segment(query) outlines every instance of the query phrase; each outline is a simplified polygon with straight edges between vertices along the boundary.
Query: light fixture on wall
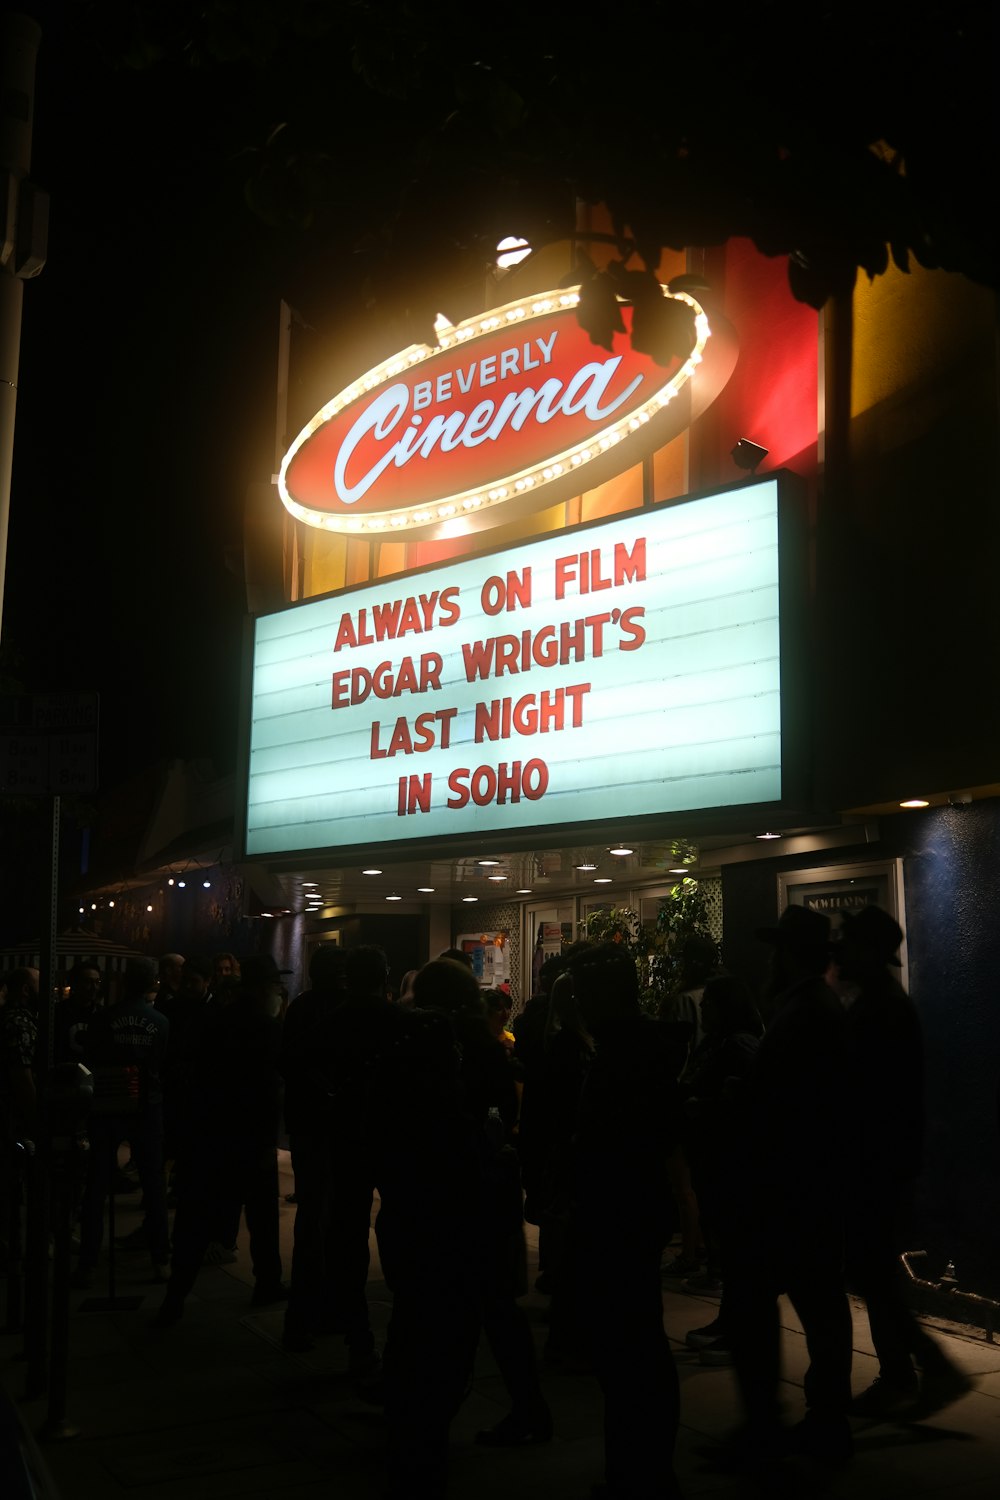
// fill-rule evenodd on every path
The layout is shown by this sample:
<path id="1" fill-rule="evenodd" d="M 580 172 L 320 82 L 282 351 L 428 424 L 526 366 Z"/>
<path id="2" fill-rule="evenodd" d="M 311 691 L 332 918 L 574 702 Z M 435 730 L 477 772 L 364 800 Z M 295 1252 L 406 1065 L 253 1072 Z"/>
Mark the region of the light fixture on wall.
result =
<path id="1" fill-rule="evenodd" d="M 740 438 L 731 451 L 731 456 L 735 464 L 740 468 L 753 474 L 764 459 L 768 456 L 769 450 L 749 439 Z"/>

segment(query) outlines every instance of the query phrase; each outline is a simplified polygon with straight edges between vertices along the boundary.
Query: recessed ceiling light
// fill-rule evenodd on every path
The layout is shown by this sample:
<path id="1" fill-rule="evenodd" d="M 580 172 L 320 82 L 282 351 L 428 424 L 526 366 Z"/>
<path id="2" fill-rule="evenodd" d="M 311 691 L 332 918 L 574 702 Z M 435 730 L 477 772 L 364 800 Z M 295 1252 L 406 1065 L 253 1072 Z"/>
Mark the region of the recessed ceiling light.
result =
<path id="1" fill-rule="evenodd" d="M 318 882 L 312 881 L 305 881 L 305 880 L 301 882 L 303 888 L 318 888 Z"/>
<path id="2" fill-rule="evenodd" d="M 461 899 L 465 903 L 473 903 L 478 901 L 478 897 L 469 895 Z"/>
<path id="3" fill-rule="evenodd" d="M 488 877 L 489 880 L 495 882 L 505 882 L 508 877 L 503 874 L 495 874 Z"/>
<path id="4" fill-rule="evenodd" d="M 403 899 L 402 897 L 396 894 L 389 894 L 384 898 L 388 901 L 399 901 Z"/>
<path id="5" fill-rule="evenodd" d="M 574 866 L 579 871 L 591 871 L 597 868 L 596 862 L 585 862 Z"/>
<path id="6" fill-rule="evenodd" d="M 481 866 L 487 866 L 491 867 L 498 866 L 501 862 L 497 859 L 488 858 L 490 859 L 480 859 L 477 863 Z"/>
<path id="7" fill-rule="evenodd" d="M 755 836 L 759 840 L 769 840 L 780 839 L 783 835 L 773 832 L 764 832 Z"/>
<path id="8" fill-rule="evenodd" d="M 514 893 L 519 894 L 531 894 L 533 889 L 529 888 L 520 888 Z"/>
<path id="9" fill-rule="evenodd" d="M 435 889 L 434 887 L 418 887 L 417 889 L 419 893 L 434 893 Z"/>
<path id="10" fill-rule="evenodd" d="M 608 852 L 614 856 L 626 856 L 632 854 L 635 850 L 622 844 L 618 846 L 610 848 Z"/>
<path id="11" fill-rule="evenodd" d="M 613 883 L 611 877 L 595 877 L 594 883 Z"/>
<path id="12" fill-rule="evenodd" d="M 687 875 L 689 872 L 688 867 L 672 867 L 668 869 L 668 873 L 679 875 Z"/>
<path id="13" fill-rule="evenodd" d="M 917 808 L 924 808 L 929 806 L 929 802 L 925 799 L 919 798 L 911 798 L 900 802 L 899 805 L 902 808 L 912 809 Z"/>
<path id="14" fill-rule="evenodd" d="M 376 876 L 382 874 L 382 870 L 377 868 L 368 868 L 362 870 L 361 874 L 368 876 Z"/>

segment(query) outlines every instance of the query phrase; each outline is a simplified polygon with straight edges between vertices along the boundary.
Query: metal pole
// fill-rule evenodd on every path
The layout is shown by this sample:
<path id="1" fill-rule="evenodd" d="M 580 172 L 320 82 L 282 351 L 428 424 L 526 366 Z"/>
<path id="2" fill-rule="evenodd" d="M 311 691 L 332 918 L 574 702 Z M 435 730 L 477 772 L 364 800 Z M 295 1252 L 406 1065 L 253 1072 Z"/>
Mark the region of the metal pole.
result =
<path id="1" fill-rule="evenodd" d="M 47 1099 L 48 1083 L 52 1067 L 54 1022 L 56 925 L 59 879 L 60 796 L 51 796 L 51 864 L 48 912 L 42 935 L 40 962 L 36 1062 L 36 1093 L 35 1152 L 27 1212 L 27 1251 L 25 1353 L 27 1362 L 26 1393 L 29 1399 L 45 1391 L 48 1380 L 50 1174 L 51 1166 L 51 1146 Z"/>
<path id="2" fill-rule="evenodd" d="M 2 620 L 8 535 L 23 288 L 17 262 L 18 203 L 21 184 L 28 176 L 30 164 L 36 56 L 41 34 L 38 24 L 25 15 L 11 12 L 3 17 L 0 47 L 0 207 L 2 241 L 0 245 L 0 624 Z"/>

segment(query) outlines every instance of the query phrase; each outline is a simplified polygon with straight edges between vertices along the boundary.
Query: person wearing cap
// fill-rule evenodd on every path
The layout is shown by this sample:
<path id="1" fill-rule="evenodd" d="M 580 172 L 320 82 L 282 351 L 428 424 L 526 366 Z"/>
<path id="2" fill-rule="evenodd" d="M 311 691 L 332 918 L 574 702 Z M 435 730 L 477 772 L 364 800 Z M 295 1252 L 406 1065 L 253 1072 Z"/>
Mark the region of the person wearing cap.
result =
<path id="1" fill-rule="evenodd" d="M 830 923 L 826 915 L 801 906 L 788 906 L 775 927 L 757 930 L 772 951 L 772 1014 L 745 1085 L 734 1105 L 744 1160 L 737 1174 L 723 1245 L 740 1247 L 723 1264 L 729 1337 L 747 1425 L 727 1443 L 721 1456 L 725 1462 L 755 1470 L 794 1453 L 834 1466 L 849 1460 L 854 1450 L 849 1419 L 853 1331 L 843 1272 L 845 1146 L 850 1085 L 847 1019 L 842 1003 L 825 978 L 830 965 Z M 806 1418 L 789 1432 L 782 1424 L 779 1397 L 781 1341 L 778 1298 L 786 1293 L 804 1328 L 810 1361 L 805 1377 Z"/>
<path id="2" fill-rule="evenodd" d="M 247 956 L 242 962 L 239 994 L 230 1005 L 214 1008 L 203 1028 L 191 1079 L 196 1145 L 178 1165 L 178 1194 L 170 1275 L 164 1299 L 153 1325 L 166 1328 L 178 1321 L 221 1218 L 245 1214 L 255 1286 L 250 1305 L 260 1308 L 286 1300 L 279 1245 L 277 1149 L 281 1102 L 280 1052 L 281 1046 L 282 972 L 271 954 Z"/>
<path id="3" fill-rule="evenodd" d="M 89 1127 L 91 1144 L 80 1224 L 80 1252 L 73 1285 L 86 1288 L 92 1284 L 102 1242 L 105 1205 L 116 1168 L 118 1146 L 127 1139 L 139 1168 L 144 1210 L 143 1233 L 152 1259 L 155 1280 L 166 1280 L 169 1257 L 169 1240 L 163 1160 L 163 1074 L 171 1023 L 154 1005 L 157 995 L 157 966 L 151 958 L 132 958 L 126 962 L 122 995 L 112 1005 L 95 1010 L 84 1037 L 84 1062 L 94 1075 L 94 1100 Z"/>
<path id="4" fill-rule="evenodd" d="M 877 1419 L 919 1419 L 943 1408 L 973 1388 L 968 1377 L 948 1360 L 939 1345 L 919 1323 L 906 1303 L 899 1259 L 913 1215 L 915 1184 L 921 1170 L 924 1127 L 924 1064 L 920 1016 L 898 978 L 903 930 L 891 914 L 872 904 L 843 917 L 836 955 L 840 978 L 855 986 L 855 997 L 847 1012 L 852 1045 L 855 1085 L 852 1116 L 852 1162 L 848 1181 L 847 1262 L 850 1288 L 865 1300 L 879 1372 L 874 1382 L 852 1402 L 854 1414 Z"/>

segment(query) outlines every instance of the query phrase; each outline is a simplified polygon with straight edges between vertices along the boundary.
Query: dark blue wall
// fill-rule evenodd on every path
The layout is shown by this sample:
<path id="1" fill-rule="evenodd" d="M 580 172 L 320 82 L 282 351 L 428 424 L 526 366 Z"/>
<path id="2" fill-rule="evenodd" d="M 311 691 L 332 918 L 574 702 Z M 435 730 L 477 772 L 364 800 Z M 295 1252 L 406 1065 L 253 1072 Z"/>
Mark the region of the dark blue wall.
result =
<path id="1" fill-rule="evenodd" d="M 724 961 L 760 990 L 766 978 L 768 949 L 754 937 L 756 927 L 773 924 L 777 913 L 777 876 L 780 871 L 902 858 L 910 992 L 922 1017 L 927 1057 L 927 1139 L 916 1248 L 927 1249 L 938 1263 L 954 1258 L 962 1288 L 995 1295 L 1000 1291 L 1000 874 L 1000 800 L 987 800 L 964 807 L 933 808 L 880 820 L 878 843 L 784 860 L 779 857 L 723 868 Z"/>

